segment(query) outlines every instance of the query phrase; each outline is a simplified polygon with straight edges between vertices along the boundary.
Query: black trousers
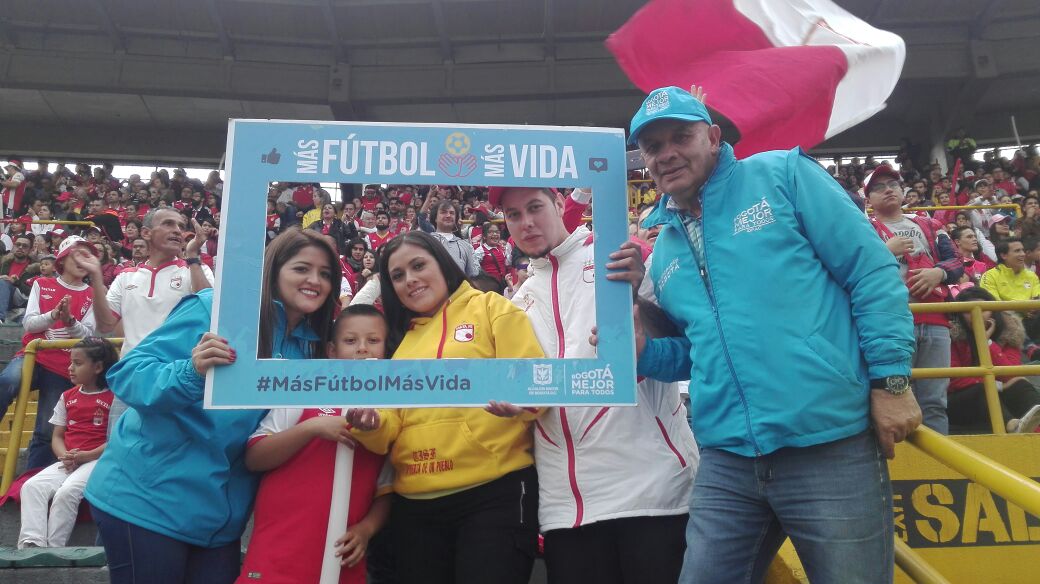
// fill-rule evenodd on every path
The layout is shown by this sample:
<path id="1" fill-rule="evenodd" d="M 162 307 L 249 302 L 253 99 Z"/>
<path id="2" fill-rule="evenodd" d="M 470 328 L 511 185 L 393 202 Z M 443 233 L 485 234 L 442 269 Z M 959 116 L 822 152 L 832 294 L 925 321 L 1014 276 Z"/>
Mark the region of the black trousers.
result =
<path id="1" fill-rule="evenodd" d="M 948 393 L 947 413 L 951 428 L 957 431 L 954 433 L 990 434 L 992 430 L 988 415 L 988 411 L 983 384 L 977 383 L 961 390 Z M 1006 385 L 999 394 L 1004 423 L 1013 418 L 1018 418 L 1025 414 L 1030 408 L 1040 403 L 1040 391 L 1027 380 L 1021 379 L 1012 384 Z"/>
<path id="2" fill-rule="evenodd" d="M 404 584 L 528 584 L 537 549 L 538 527 L 537 519 L 538 485 L 536 470 L 531 466 L 508 474 L 484 485 L 435 499 L 419 500 L 395 495 L 390 518 L 398 582 Z"/>
<path id="3" fill-rule="evenodd" d="M 544 534 L 544 551 L 549 584 L 676 584 L 680 575 L 686 546 L 685 533 L 688 514 L 668 516 L 623 518 L 598 522 L 576 528 L 552 530 Z"/>

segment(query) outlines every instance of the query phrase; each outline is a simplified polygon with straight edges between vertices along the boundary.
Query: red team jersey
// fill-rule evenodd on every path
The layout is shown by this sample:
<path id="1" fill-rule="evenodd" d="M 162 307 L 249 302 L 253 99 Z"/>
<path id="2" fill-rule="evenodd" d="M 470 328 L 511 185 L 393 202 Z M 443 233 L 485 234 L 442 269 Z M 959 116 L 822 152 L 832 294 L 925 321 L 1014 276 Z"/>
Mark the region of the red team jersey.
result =
<path id="1" fill-rule="evenodd" d="M 106 442 L 109 413 L 113 397 L 112 391 L 108 389 L 102 390 L 95 393 L 84 393 L 81 386 L 76 386 L 64 392 L 61 397 L 61 402 L 64 407 L 66 432 L 64 438 L 66 450 L 78 449 L 82 451 L 88 451 L 98 447 Z"/>
<path id="2" fill-rule="evenodd" d="M 57 278 L 40 277 L 35 279 L 33 286 L 39 286 L 39 313 L 44 314 L 55 309 L 65 295 L 70 296 L 69 310 L 71 315 L 78 321 L 82 321 L 92 306 L 92 292 L 89 286 L 79 290 L 74 290 L 67 287 Z M 67 349 L 60 350 L 48 350 L 37 352 L 36 362 L 50 371 L 67 378 L 69 374 L 68 370 L 71 360 L 71 351 Z M 36 333 L 26 333 L 21 340 L 23 348 L 34 339 L 65 340 L 69 338 L 64 329 L 68 325 L 62 321 L 56 321 L 49 329 Z M 25 351 L 19 351 L 19 356 Z"/>
<path id="3" fill-rule="evenodd" d="M 269 584 L 318 583 L 325 546 L 335 464 L 336 442 L 317 438 L 312 440 L 284 464 L 264 474 L 258 490 L 254 512 L 254 530 L 238 580 L 239 584 L 258 582 Z M 356 445 L 354 451 L 347 524 L 353 526 L 366 516 L 376 495 L 377 482 L 384 458 Z M 294 423 L 292 413 L 300 410 L 272 410 L 249 442 L 250 447 L 273 432 L 283 431 L 316 416 L 343 416 L 341 409 L 304 409 Z M 342 567 L 339 584 L 365 584 L 366 568 L 363 560 L 352 568 Z M 281 420 L 271 423 L 280 416 Z"/>
<path id="4" fill-rule="evenodd" d="M 384 236 L 380 236 L 377 232 L 372 232 L 367 234 L 369 244 L 372 250 L 377 250 L 384 245 L 397 234 L 390 230 L 388 230 Z"/>

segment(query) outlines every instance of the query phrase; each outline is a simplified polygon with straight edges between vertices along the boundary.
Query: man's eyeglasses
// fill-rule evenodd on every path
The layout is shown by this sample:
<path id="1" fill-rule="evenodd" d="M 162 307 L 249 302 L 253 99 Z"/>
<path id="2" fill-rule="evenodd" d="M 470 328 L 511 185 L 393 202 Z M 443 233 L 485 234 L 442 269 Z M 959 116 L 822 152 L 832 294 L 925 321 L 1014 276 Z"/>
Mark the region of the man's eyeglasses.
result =
<path id="1" fill-rule="evenodd" d="M 895 180 L 892 180 L 887 182 L 881 183 L 876 183 L 871 186 L 870 192 L 871 194 L 878 193 L 882 192 L 890 188 L 894 190 L 900 190 L 901 186 L 899 182 Z"/>
<path id="2" fill-rule="evenodd" d="M 24 242 L 16 242 L 12 245 L 14 245 L 14 247 L 23 248 L 30 248 L 31 244 Z"/>

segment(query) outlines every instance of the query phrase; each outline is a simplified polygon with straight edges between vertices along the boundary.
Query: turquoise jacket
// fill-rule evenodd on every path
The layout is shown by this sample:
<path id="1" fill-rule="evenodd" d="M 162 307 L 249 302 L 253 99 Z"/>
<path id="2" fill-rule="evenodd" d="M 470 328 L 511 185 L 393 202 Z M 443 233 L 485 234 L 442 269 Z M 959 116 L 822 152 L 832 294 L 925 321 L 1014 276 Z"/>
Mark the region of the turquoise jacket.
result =
<path id="1" fill-rule="evenodd" d="M 218 547 L 239 540 L 250 515 L 259 476 L 246 470 L 244 459 L 247 440 L 267 412 L 263 410 L 203 410 L 204 378 L 196 373 L 191 361 L 191 351 L 210 326 L 212 303 L 211 288 L 183 298 L 164 323 L 108 371 L 112 391 L 130 407 L 116 424 L 105 451 L 89 479 L 85 494 L 90 503 L 114 517 L 184 542 L 202 547 Z M 286 326 L 284 313 L 279 305 L 274 337 L 275 351 L 285 358 L 308 358 L 310 343 L 318 338 L 304 321 L 287 338 L 284 333 Z"/>
<path id="2" fill-rule="evenodd" d="M 894 258 L 843 189 L 816 162 L 798 150 L 765 152 L 737 161 L 729 144 L 723 144 L 715 169 L 701 191 L 705 261 L 703 273 L 694 257 L 690 236 L 667 194 L 643 225 L 663 225 L 655 245 L 650 271 L 660 305 L 684 331 L 685 337 L 650 340 L 638 363 L 638 374 L 666 381 L 690 379 L 692 425 L 699 444 L 747 456 L 766 454 L 784 447 L 802 447 L 838 440 L 866 430 L 869 419 L 869 379 L 908 374 L 915 341 L 907 291 Z"/>

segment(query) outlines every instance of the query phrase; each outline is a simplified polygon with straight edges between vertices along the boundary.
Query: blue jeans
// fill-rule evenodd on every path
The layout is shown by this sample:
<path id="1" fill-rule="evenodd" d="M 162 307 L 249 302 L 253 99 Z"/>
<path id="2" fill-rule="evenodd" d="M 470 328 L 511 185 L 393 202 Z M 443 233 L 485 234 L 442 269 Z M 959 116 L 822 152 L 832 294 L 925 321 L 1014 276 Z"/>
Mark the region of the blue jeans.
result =
<path id="1" fill-rule="evenodd" d="M 811 582 L 840 582 L 844 584 L 885 584 L 893 581 L 894 563 L 894 537 L 892 496 L 887 464 L 879 449 L 873 430 L 830 443 L 801 448 L 785 448 L 761 457 L 745 457 L 715 449 L 703 449 L 691 499 L 690 518 L 686 531 L 687 547 L 680 584 L 729 584 L 762 582 L 771 562 L 785 537 L 790 537 Z"/>
<path id="2" fill-rule="evenodd" d="M 28 447 L 27 469 L 47 467 L 57 461 L 50 446 L 54 426 L 49 422 L 55 407 L 63 392 L 71 388 L 71 381 L 38 365 L 34 370 L 33 387 L 39 390 L 37 414 L 32 438 Z M 24 356 L 18 356 L 13 358 L 0 374 L 0 419 L 4 414 L 17 397 L 21 384 Z"/>
<path id="3" fill-rule="evenodd" d="M 6 315 L 9 309 L 14 292 L 16 286 L 5 280 L 0 280 L 0 320 L 6 320 Z"/>
<path id="4" fill-rule="evenodd" d="M 916 348 L 912 362 L 912 368 L 939 368 L 951 367 L 951 339 L 948 327 L 938 325 L 916 324 L 915 329 Z M 947 413 L 947 391 L 950 379 L 919 379 L 913 381 L 913 390 L 922 412 L 924 425 L 944 435 L 949 433 L 949 425 Z"/>
<path id="5" fill-rule="evenodd" d="M 111 584 L 232 584 L 239 574 L 241 549 L 239 541 L 214 548 L 205 548 L 186 543 L 132 524 L 107 514 L 92 506 L 91 513 L 96 523 L 105 548 Z"/>

